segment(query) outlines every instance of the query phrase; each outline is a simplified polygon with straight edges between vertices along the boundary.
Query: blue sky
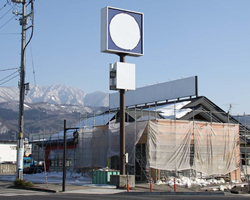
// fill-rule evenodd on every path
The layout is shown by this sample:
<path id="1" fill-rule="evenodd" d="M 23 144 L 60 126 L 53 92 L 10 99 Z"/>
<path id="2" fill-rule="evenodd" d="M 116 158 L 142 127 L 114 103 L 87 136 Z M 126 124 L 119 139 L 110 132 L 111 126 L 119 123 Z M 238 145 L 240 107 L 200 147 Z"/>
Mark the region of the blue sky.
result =
<path id="1" fill-rule="evenodd" d="M 26 52 L 26 82 L 34 83 L 31 49 L 33 53 L 33 60 L 35 71 L 36 84 L 47 86 L 58 83 L 74 87 L 89 93 L 96 91 L 110 92 L 109 87 L 109 63 L 118 62 L 118 56 L 100 52 L 100 12 L 102 7 L 109 6 L 136 11 L 144 13 L 144 47 L 145 55 L 140 57 L 126 57 L 127 62 L 136 64 L 136 86 L 141 87 L 147 84 L 154 84 L 171 80 L 197 75 L 199 83 L 199 94 L 207 97 L 227 112 L 230 103 L 232 107 L 232 113 L 238 114 L 250 113 L 249 101 L 250 97 L 249 89 L 250 65 L 250 16 L 249 12 L 250 0 L 141 0 L 76 0 L 72 1 L 60 0 L 35 0 L 35 30 L 33 38 Z M 4 16 L 13 4 L 2 7 L 7 1 L 0 0 L 0 69 L 16 68 L 20 66 L 21 35 L 20 37 L 21 28 L 19 21 L 14 19 L 5 24 L 13 15 L 10 11 Z M 0 86 L 17 86 L 18 77 L 16 78 Z M 15 71 L 0 72 L 0 80 L 10 74 Z M 29 31 L 26 37 L 29 38 Z M 17 10 L 22 9 L 17 6 Z"/>

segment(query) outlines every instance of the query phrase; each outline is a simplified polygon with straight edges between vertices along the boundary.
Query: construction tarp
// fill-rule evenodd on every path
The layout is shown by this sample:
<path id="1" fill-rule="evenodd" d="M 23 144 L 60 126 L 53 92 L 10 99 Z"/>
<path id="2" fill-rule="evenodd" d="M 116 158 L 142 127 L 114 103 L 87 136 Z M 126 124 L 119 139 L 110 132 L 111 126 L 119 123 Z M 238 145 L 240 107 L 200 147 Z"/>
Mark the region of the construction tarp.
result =
<path id="1" fill-rule="evenodd" d="M 158 120 L 158 121 L 149 121 L 148 144 L 148 162 L 151 168 L 154 168 L 164 170 L 175 170 L 179 171 L 187 169 L 194 169 L 207 175 L 220 174 L 226 174 L 238 168 L 239 164 L 239 125 L 229 124 L 221 124 L 215 123 L 215 124 L 199 122 L 193 122 L 170 120 L 163 120 L 165 121 Z"/>
<path id="2" fill-rule="evenodd" d="M 172 124 L 160 124 L 156 122 L 150 121 L 149 124 L 148 142 L 149 162 L 151 168 L 159 169 L 164 170 L 179 170 L 190 169 L 190 148 L 192 123 L 183 124 L 182 126 L 175 126 Z"/>
<path id="3" fill-rule="evenodd" d="M 119 156 L 120 152 L 120 123 L 114 123 L 110 122 L 109 126 L 97 126 L 93 128 L 89 129 L 80 129 L 79 140 L 76 156 L 77 156 L 76 161 L 76 166 L 79 167 L 108 167 L 108 158 L 115 156 Z M 134 158 L 135 150 L 135 144 L 139 141 L 148 121 L 143 122 L 125 123 L 125 130 L 126 146 L 125 150 L 129 157 L 129 164 L 134 166 L 135 156 Z"/>
<path id="4" fill-rule="evenodd" d="M 134 165 L 135 159 L 135 146 L 141 137 L 145 128 L 147 124 L 147 120 L 142 122 L 129 123 L 125 123 L 125 153 L 128 153 L 128 158 L 129 158 L 128 162 L 130 165 Z M 120 127 L 119 123 L 111 123 L 109 126 L 109 146 L 107 154 L 107 157 L 118 156 L 120 155 Z"/>
<path id="5" fill-rule="evenodd" d="M 205 173 L 206 175 L 219 174 L 226 174 L 235 170 L 239 167 L 239 158 L 240 154 L 239 147 L 239 126 L 235 125 L 229 126 L 228 124 L 224 124 L 223 127 L 216 127 L 207 123 L 206 126 L 200 126 L 195 124 L 194 144 L 195 144 L 193 169 Z"/>

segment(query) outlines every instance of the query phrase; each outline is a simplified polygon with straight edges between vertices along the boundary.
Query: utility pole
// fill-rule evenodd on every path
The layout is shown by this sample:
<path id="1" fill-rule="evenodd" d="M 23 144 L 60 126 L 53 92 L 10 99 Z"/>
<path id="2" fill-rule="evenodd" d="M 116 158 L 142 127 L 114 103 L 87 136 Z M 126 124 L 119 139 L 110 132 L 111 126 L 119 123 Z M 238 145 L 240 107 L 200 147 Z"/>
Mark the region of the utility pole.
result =
<path id="1" fill-rule="evenodd" d="M 30 0 L 29 3 L 31 3 L 31 10 L 32 10 L 30 14 L 26 15 L 26 0 L 12 0 L 13 3 L 22 3 L 22 13 L 20 14 L 16 12 L 13 12 L 14 14 L 23 16 L 19 19 L 19 20 L 22 27 L 21 40 L 21 56 L 20 77 L 20 81 L 19 86 L 20 90 L 19 103 L 19 118 L 18 125 L 19 131 L 17 145 L 17 151 L 16 174 L 16 178 L 19 179 L 23 180 L 23 156 L 24 152 L 23 133 L 23 124 L 24 124 L 23 120 L 24 106 L 24 102 L 25 90 L 29 90 L 29 84 L 25 82 L 25 50 L 33 35 L 33 0 Z M 30 28 L 32 28 L 32 31 L 31 36 L 27 44 L 26 43 L 26 31 Z M 28 17 L 32 17 L 32 24 L 30 27 L 26 28 L 26 26 L 28 23 Z"/>

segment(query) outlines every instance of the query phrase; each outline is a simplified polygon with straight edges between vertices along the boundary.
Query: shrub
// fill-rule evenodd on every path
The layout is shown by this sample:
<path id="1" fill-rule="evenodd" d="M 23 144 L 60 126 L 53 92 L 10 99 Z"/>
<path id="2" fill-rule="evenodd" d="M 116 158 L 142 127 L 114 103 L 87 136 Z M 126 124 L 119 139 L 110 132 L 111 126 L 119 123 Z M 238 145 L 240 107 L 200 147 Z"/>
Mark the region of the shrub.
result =
<path id="1" fill-rule="evenodd" d="M 14 181 L 14 185 L 19 188 L 29 188 L 34 187 L 34 184 L 30 181 L 23 180 L 19 179 L 17 179 Z"/>
<path id="2" fill-rule="evenodd" d="M 26 182 L 25 183 L 26 188 L 29 188 L 34 187 L 34 184 L 30 181 Z"/>
<path id="3" fill-rule="evenodd" d="M 22 187 L 23 186 L 25 181 L 20 179 L 16 179 L 14 182 L 14 185 L 17 187 Z"/>

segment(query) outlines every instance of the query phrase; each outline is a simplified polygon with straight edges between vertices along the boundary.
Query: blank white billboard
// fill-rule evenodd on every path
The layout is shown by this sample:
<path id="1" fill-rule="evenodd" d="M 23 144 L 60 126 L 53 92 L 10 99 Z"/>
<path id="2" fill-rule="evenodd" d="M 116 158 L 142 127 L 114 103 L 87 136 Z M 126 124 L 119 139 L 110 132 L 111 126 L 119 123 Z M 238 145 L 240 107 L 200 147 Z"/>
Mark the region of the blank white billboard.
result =
<path id="1" fill-rule="evenodd" d="M 129 91 L 125 93 L 125 106 L 132 106 L 161 101 L 174 99 L 193 96 L 198 96 L 197 81 L 197 76 L 193 76 L 193 77 L 184 78 L 177 80 L 157 84 L 139 88 L 133 91 Z M 119 99 L 120 95 L 118 91 L 109 95 L 109 103 L 110 109 L 118 108 L 120 107 L 119 103 L 120 103 Z"/>
<path id="2" fill-rule="evenodd" d="M 117 62 L 115 63 L 110 65 L 110 89 L 113 90 L 125 89 L 128 90 L 134 90 L 136 89 L 135 84 L 135 64 L 128 63 L 122 62 Z M 114 73 L 115 75 L 115 76 L 113 75 Z"/>

